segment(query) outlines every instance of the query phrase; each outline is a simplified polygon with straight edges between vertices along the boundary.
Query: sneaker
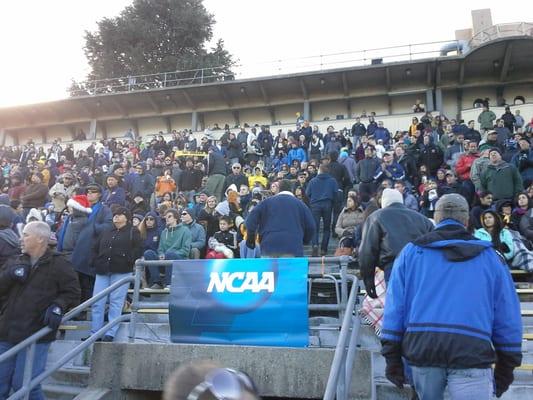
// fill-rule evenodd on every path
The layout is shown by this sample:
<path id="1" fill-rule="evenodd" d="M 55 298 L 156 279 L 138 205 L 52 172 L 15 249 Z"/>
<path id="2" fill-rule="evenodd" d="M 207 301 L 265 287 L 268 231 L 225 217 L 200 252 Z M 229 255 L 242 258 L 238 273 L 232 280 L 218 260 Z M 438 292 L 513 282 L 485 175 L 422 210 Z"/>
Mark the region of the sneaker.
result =
<path id="1" fill-rule="evenodd" d="M 155 283 L 148 289 L 153 290 L 159 290 L 163 289 L 163 286 L 162 285 L 158 283 Z"/>
<path id="2" fill-rule="evenodd" d="M 318 248 L 317 246 L 313 246 L 312 249 L 312 257 L 318 257 Z"/>
<path id="3" fill-rule="evenodd" d="M 114 337 L 109 335 L 105 335 L 101 340 L 103 342 L 112 342 L 114 341 Z"/>
<path id="4" fill-rule="evenodd" d="M 327 254 L 327 250 L 321 249 L 320 254 L 322 256 L 326 256 Z"/>

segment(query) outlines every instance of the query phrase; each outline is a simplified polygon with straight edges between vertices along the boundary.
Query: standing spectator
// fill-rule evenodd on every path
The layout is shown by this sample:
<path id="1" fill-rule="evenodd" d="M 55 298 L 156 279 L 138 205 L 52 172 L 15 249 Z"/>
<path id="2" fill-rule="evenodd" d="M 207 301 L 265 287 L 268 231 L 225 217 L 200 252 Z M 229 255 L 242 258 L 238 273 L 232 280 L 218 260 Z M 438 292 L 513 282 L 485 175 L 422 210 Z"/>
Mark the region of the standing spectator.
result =
<path id="1" fill-rule="evenodd" d="M 507 106 L 506 105 L 504 114 L 502 114 L 501 119 L 503 122 L 504 126 L 508 129 L 510 133 L 514 132 L 516 120 L 515 115 L 513 115 L 511 111 L 509 106 Z"/>
<path id="2" fill-rule="evenodd" d="M 107 188 L 104 192 L 102 197 L 102 201 L 106 206 L 110 207 L 115 204 L 119 206 L 125 206 L 126 200 L 126 193 L 124 188 L 119 185 L 119 177 L 116 175 L 109 175 L 106 179 Z"/>
<path id="3" fill-rule="evenodd" d="M 360 143 L 361 139 L 362 136 L 366 135 L 367 130 L 364 124 L 360 122 L 360 117 L 356 117 L 356 122 L 352 125 L 351 132 L 353 139 L 353 146 L 355 147 Z"/>
<path id="4" fill-rule="evenodd" d="M 168 193 L 173 194 L 176 192 L 177 186 L 175 181 L 172 176 L 172 170 L 169 168 L 165 168 L 163 176 L 156 177 L 155 190 L 155 196 L 157 201 L 160 201 L 164 194 Z M 137 194 L 139 193 L 134 193 Z M 144 201 L 144 196 L 143 199 Z"/>
<path id="5" fill-rule="evenodd" d="M 165 212 L 166 227 L 162 232 L 157 252 L 150 250 L 145 251 L 144 256 L 146 260 L 175 260 L 188 259 L 191 249 L 191 244 L 192 238 L 190 230 L 182 224 L 177 225 L 180 217 L 178 210 L 174 209 L 170 209 Z M 150 266 L 149 271 L 152 282 L 151 289 L 159 289 L 163 288 L 159 267 L 154 266 Z M 172 267 L 168 265 L 165 269 L 164 283 L 168 288 L 171 283 Z"/>
<path id="6" fill-rule="evenodd" d="M 396 161 L 403 169 L 405 173 L 405 178 L 410 184 L 414 186 L 418 186 L 418 182 L 419 178 L 415 159 L 411 153 L 411 152 L 406 153 L 405 148 L 401 145 L 397 145 L 394 151 L 396 157 Z"/>
<path id="7" fill-rule="evenodd" d="M 500 150 L 496 148 L 494 148 L 489 151 L 489 163 L 486 170 L 480 176 L 482 190 L 492 192 L 495 201 L 505 199 L 513 199 L 523 188 L 522 180 L 518 171 L 515 166 L 503 161 Z"/>
<path id="8" fill-rule="evenodd" d="M 518 144 L 519 144 L 519 152 L 516 153 L 511 160 L 511 164 L 515 166 L 518 170 L 520 174 L 523 181 L 525 187 L 528 187 L 533 181 L 533 149 L 531 149 L 530 139 L 526 137 L 520 137 Z"/>
<path id="9" fill-rule="evenodd" d="M 378 121 L 378 125 L 376 129 L 374 131 L 373 135 L 377 143 L 381 140 L 383 141 L 383 145 L 387 148 L 388 148 L 391 139 L 391 135 L 388 129 L 384 127 L 384 125 L 383 121 Z"/>
<path id="10" fill-rule="evenodd" d="M 16 345 L 43 328 L 48 327 L 53 330 L 36 343 L 31 378 L 40 375 L 45 369 L 50 343 L 54 341 L 63 316 L 69 309 L 79 304 L 80 296 L 80 288 L 75 274 L 70 263 L 61 255 L 50 250 L 48 245 L 51 233 L 50 227 L 45 222 L 33 222 L 25 225 L 22 237 L 22 255 L 11 257 L 0 271 L 0 297 L 2 301 L 2 311 L 0 315 L 0 355 L 8 351 Z M 12 390 L 17 391 L 22 387 L 27 348 L 0 364 L 0 398 L 6 399 Z M 29 392 L 29 399 L 44 399 L 40 384 Z"/>
<path id="11" fill-rule="evenodd" d="M 423 143 L 421 147 L 418 163 L 420 165 L 425 165 L 427 168 L 431 176 L 435 176 L 438 169 L 442 166 L 444 157 L 441 149 L 433 143 L 431 137 L 426 134 L 423 138 Z"/>
<path id="12" fill-rule="evenodd" d="M 89 215 L 93 213 L 86 195 L 76 195 L 67 201 L 68 213 L 68 217 L 64 220 L 60 230 L 58 233 L 58 239 L 57 250 L 64 253 L 70 260 L 71 256 L 80 234 L 87 222 Z"/>
<path id="13" fill-rule="evenodd" d="M 224 187 L 224 192 L 226 192 L 229 186 L 233 184 L 238 188 L 244 185 L 248 186 L 249 182 L 247 177 L 242 173 L 242 167 L 240 163 L 237 162 L 232 165 L 231 169 L 232 169 L 231 173 L 225 178 Z"/>
<path id="14" fill-rule="evenodd" d="M 339 164 L 343 165 L 346 168 L 350 182 L 349 186 L 350 188 L 355 181 L 356 164 L 356 162 L 354 158 L 349 156 L 348 152 L 346 150 L 342 150 L 340 153 L 339 158 Z"/>
<path id="15" fill-rule="evenodd" d="M 292 142 L 291 144 L 291 148 L 288 153 L 288 165 L 292 165 L 293 161 L 296 160 L 300 162 L 300 163 L 308 160 L 307 159 L 304 149 L 298 146 L 297 142 Z"/>
<path id="16" fill-rule="evenodd" d="M 412 107 L 413 112 L 416 113 L 421 113 L 425 112 L 425 106 L 418 98 L 415 103 Z"/>
<path id="17" fill-rule="evenodd" d="M 37 172 L 31 175 L 31 183 L 27 186 L 25 191 L 21 198 L 22 202 L 22 206 L 24 210 L 24 216 L 26 216 L 32 208 L 40 208 L 44 206 L 48 193 L 48 187 L 43 183 L 43 177 L 41 173 Z"/>
<path id="18" fill-rule="evenodd" d="M 491 148 L 487 148 L 480 151 L 479 156 L 472 164 L 470 171 L 470 178 L 475 187 L 476 193 L 482 190 L 481 180 L 481 176 L 486 170 L 489 164 L 489 159 L 488 155 Z"/>
<path id="19" fill-rule="evenodd" d="M 416 392 L 421 400 L 443 399 L 446 385 L 452 399 L 491 399 L 494 392 L 498 398 L 506 391 L 513 380 L 513 369 L 521 364 L 522 327 L 519 302 L 511 276 L 507 267 L 493 249 L 491 243 L 477 240 L 465 230 L 468 220 L 468 202 L 458 194 L 444 195 L 437 203 L 435 218 L 437 226 L 435 231 L 418 238 L 404 248 L 395 262 L 387 293 L 382 334 L 382 353 L 386 360 L 385 376 L 400 389 L 405 382 L 402 356 L 406 358 L 411 367 Z M 491 367 L 496 362 L 494 375 Z"/>
<path id="20" fill-rule="evenodd" d="M 49 195 L 52 199 L 54 206 L 54 210 L 60 212 L 66 207 L 66 203 L 70 197 L 71 197 L 78 186 L 72 173 L 67 172 L 62 175 L 60 180 L 53 185 L 49 191 Z"/>
<path id="21" fill-rule="evenodd" d="M 183 225 L 190 229 L 191 237 L 191 248 L 189 256 L 190 259 L 200 259 L 203 252 L 205 248 L 206 240 L 206 233 L 204 227 L 195 221 L 193 216 L 191 214 L 190 210 L 184 209 L 181 213 L 181 221 Z"/>
<path id="22" fill-rule="evenodd" d="M 493 129 L 494 127 L 494 122 L 497 118 L 494 112 L 490 111 L 489 108 L 488 104 L 484 104 L 483 106 L 483 110 L 479 115 L 477 120 L 480 125 L 480 129 L 484 132 L 486 132 Z"/>
<path id="23" fill-rule="evenodd" d="M 364 150 L 365 158 L 359 161 L 356 166 L 355 175 L 356 181 L 359 185 L 358 188 L 362 201 L 366 202 L 374 195 L 376 188 L 374 177 L 381 164 L 379 159 L 375 155 L 375 147 L 369 144 Z"/>
<path id="24" fill-rule="evenodd" d="M 315 221 L 316 231 L 313 240 L 312 257 L 318 257 L 318 249 L 320 222 L 322 221 L 323 225 L 321 247 L 320 252 L 322 256 L 327 254 L 332 222 L 331 220 L 333 208 L 337 197 L 339 188 L 336 179 L 329 174 L 330 170 L 329 165 L 323 164 L 319 167 L 319 172 L 317 176 L 310 181 L 306 189 L 306 195 L 309 199 L 311 211 Z"/>
<path id="25" fill-rule="evenodd" d="M 211 194 L 217 197 L 218 202 L 222 200 L 223 188 L 226 175 L 226 167 L 225 163 L 224 158 L 221 153 L 219 153 L 217 147 L 211 146 L 208 151 L 208 161 L 207 172 L 208 178 L 206 186 L 206 190 Z"/>
<path id="26" fill-rule="evenodd" d="M 92 296 L 94 284 L 94 278 L 95 272 L 94 267 L 94 258 L 96 255 L 93 250 L 93 245 L 98 239 L 104 230 L 111 227 L 112 221 L 111 209 L 101 202 L 102 192 L 102 188 L 96 184 L 91 184 L 86 187 L 87 197 L 91 210 L 92 210 L 86 224 L 80 232 L 72 253 L 71 261 L 75 270 L 78 274 L 79 283 L 81 288 L 81 301 L 84 302 Z"/>
<path id="27" fill-rule="evenodd" d="M 498 146 L 502 149 L 504 149 L 507 144 L 508 140 L 511 138 L 512 134 L 513 131 L 508 128 L 505 124 L 504 120 L 499 118 L 496 122 L 496 127 L 494 128 L 496 132 L 496 140 L 498 144 Z"/>
<path id="28" fill-rule="evenodd" d="M 280 257 L 284 256 L 295 257 L 304 257 L 303 244 L 308 242 L 314 237 L 316 228 L 313 216 L 306 205 L 295 197 L 291 191 L 292 183 L 287 180 L 281 180 L 279 184 L 279 193 L 260 202 L 250 213 L 246 219 L 245 224 L 247 231 L 246 246 L 251 249 L 255 248 L 256 235 L 260 236 L 261 254 L 267 257 Z"/>
<path id="29" fill-rule="evenodd" d="M 329 163 L 328 161 L 329 174 L 337 181 L 337 193 L 333 205 L 333 216 L 331 222 L 331 230 L 335 232 L 335 227 L 338 216 L 342 208 L 344 199 L 344 195 L 352 186 L 352 180 L 346 166 L 338 162 L 339 152 L 335 151 L 328 153 Z"/>
<path id="30" fill-rule="evenodd" d="M 520 111 L 521 110 L 516 110 L 515 113 L 514 118 L 515 116 L 515 124 L 514 122 L 515 131 L 517 132 L 524 127 L 525 121 L 523 117 L 521 116 Z"/>
<path id="31" fill-rule="evenodd" d="M 142 255 L 142 242 L 139 231 L 131 225 L 131 215 L 128 209 L 124 207 L 117 207 L 113 214 L 113 226 L 105 230 L 94 245 L 96 251 L 95 264 L 96 275 L 93 294 L 95 296 L 110 286 L 126 277 L 131 276 L 135 261 Z M 125 283 L 92 305 L 92 312 L 91 335 L 103 328 L 106 301 L 109 299 L 108 321 L 110 322 L 121 316 L 129 285 Z M 106 332 L 101 341 L 112 343 L 120 325 L 115 325 Z"/>
<path id="32" fill-rule="evenodd" d="M 419 213 L 408 208 L 403 205 L 403 198 L 400 192 L 394 189 L 384 189 L 381 199 L 381 209 L 374 212 L 367 218 L 363 226 L 362 239 L 359 248 L 359 265 L 368 295 L 373 298 L 377 298 L 374 281 L 375 270 L 376 266 L 384 271 L 386 282 L 389 279 L 394 260 L 406 244 L 424 234 L 430 232 L 433 228 L 431 221 Z"/>
<path id="33" fill-rule="evenodd" d="M 395 161 L 391 153 L 385 153 L 383 156 L 381 165 L 376 172 L 375 179 L 379 182 L 385 179 L 391 179 L 393 182 L 405 179 L 405 172 L 400 164 Z"/>
<path id="34" fill-rule="evenodd" d="M 194 167 L 194 162 L 191 158 L 187 158 L 185 162 L 185 168 L 182 172 L 180 176 L 179 181 L 177 181 L 177 190 L 184 193 L 188 199 L 192 197 L 196 191 L 200 188 L 203 176 L 202 172 Z M 216 167 L 220 169 L 220 166 Z"/>
<path id="35" fill-rule="evenodd" d="M 20 240 L 11 227 L 12 227 L 15 216 L 14 212 L 9 205 L 0 204 L 0 271 L 8 258 L 20 254 Z"/>
<path id="36" fill-rule="evenodd" d="M 324 150 L 324 146 L 323 142 L 320 138 L 316 132 L 313 132 L 310 143 L 309 144 L 308 152 L 309 156 L 309 160 L 320 160 L 322 156 Z"/>

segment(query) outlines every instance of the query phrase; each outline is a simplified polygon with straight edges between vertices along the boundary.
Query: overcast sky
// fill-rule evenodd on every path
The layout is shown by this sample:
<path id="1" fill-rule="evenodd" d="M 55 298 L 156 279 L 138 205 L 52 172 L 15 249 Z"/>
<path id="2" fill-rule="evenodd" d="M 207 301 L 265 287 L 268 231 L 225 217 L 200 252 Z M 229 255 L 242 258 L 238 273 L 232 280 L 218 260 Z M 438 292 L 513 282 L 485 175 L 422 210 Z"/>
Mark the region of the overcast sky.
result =
<path id="1" fill-rule="evenodd" d="M 305 0 L 205 0 L 204 4 L 215 17 L 214 39 L 223 38 L 227 48 L 249 70 L 276 74 L 280 64 L 263 64 L 268 61 L 290 59 L 292 65 L 310 63 L 309 59 L 293 60 L 304 57 L 415 43 L 451 40 L 456 29 L 471 27 L 471 9 L 492 8 L 493 23 L 526 21 L 533 22 L 533 0 L 508 3 L 500 0 L 468 1 L 430 1 L 423 2 L 374 0 L 367 2 L 348 0 L 311 1 Z M 99 19 L 117 15 L 132 0 L 0 0 L 0 107 L 14 105 L 47 101 L 66 97 L 71 78 L 83 79 L 89 70 L 83 51 L 85 30 L 94 30 Z M 359 55 L 348 55 L 354 58 Z"/>

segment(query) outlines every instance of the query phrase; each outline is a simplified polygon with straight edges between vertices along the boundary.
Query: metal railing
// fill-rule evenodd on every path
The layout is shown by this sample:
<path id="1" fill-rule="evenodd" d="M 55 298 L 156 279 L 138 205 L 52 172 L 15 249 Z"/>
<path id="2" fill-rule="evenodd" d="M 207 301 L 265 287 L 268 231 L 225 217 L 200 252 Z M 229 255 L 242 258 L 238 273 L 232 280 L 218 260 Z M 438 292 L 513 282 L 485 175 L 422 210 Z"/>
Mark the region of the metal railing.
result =
<path id="1" fill-rule="evenodd" d="M 473 36 L 468 45 L 472 48 L 497 39 L 516 36 L 533 36 L 533 23 L 523 22 L 516 22 L 514 23 L 506 23 L 494 25 L 479 32 Z"/>
<path id="2" fill-rule="evenodd" d="M 455 43 L 457 55 L 461 53 L 462 46 L 459 40 L 445 40 L 376 48 L 352 51 L 348 51 L 266 61 L 247 64 L 236 64 L 229 68 L 221 66 L 178 71 L 173 71 L 142 75 L 129 76 L 80 82 L 78 90 L 70 90 L 72 96 L 86 96 L 174 87 L 188 85 L 203 85 L 211 83 L 240 79 L 278 76 L 284 74 L 323 71 L 338 68 L 344 68 L 402 61 L 412 61 L 425 58 L 439 57 L 441 49 L 445 45 L 449 46 Z"/>
<path id="3" fill-rule="evenodd" d="M 48 327 L 43 328 L 4 353 L 0 355 L 0 363 L 14 357 L 23 350 L 28 349 L 25 358 L 22 387 L 10 396 L 8 400 L 28 399 L 31 390 L 39 385 L 69 361 L 88 348 L 104 335 L 111 328 L 123 322 L 129 322 L 128 329 L 128 342 L 135 343 L 137 319 L 140 309 L 156 309 L 169 307 L 169 302 L 150 302 L 140 301 L 141 281 L 145 268 L 151 266 L 173 266 L 175 261 L 154 261 L 136 260 L 135 265 L 135 273 L 116 282 L 95 296 L 71 310 L 63 317 L 61 324 L 66 323 L 121 286 L 133 283 L 133 293 L 130 314 L 125 314 L 109 322 L 78 345 L 69 351 L 36 377 L 32 378 L 36 342 L 53 331 Z M 327 396 L 337 391 L 337 399 L 347 399 L 351 378 L 351 368 L 355 355 L 357 336 L 358 332 L 357 315 L 355 311 L 355 300 L 359 285 L 356 277 L 347 273 L 347 266 L 351 258 L 347 256 L 335 257 L 308 258 L 309 264 L 308 281 L 311 289 L 313 282 L 334 282 L 337 304 L 308 304 L 309 311 L 334 311 L 338 313 L 342 323 L 326 391 Z M 338 330 L 329 326 L 323 327 L 310 327 L 310 330 Z M 351 282 L 350 295 L 348 296 L 349 281 Z M 324 397 L 330 399 L 334 397 Z"/>

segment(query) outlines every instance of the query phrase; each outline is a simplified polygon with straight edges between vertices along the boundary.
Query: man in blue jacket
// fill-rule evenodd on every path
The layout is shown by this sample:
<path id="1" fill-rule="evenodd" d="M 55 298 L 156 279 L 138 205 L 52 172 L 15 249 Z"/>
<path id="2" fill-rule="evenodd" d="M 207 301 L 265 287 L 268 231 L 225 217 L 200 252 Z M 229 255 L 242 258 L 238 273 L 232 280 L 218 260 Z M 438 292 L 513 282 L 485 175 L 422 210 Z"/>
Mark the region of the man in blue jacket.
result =
<path id="1" fill-rule="evenodd" d="M 467 232 L 469 208 L 465 198 L 457 194 L 448 194 L 441 197 L 436 204 L 434 219 L 437 224 L 435 231 L 424 235 L 406 246 L 395 261 L 387 292 L 382 333 L 382 353 L 386 359 L 386 377 L 400 388 L 405 383 L 402 356 L 412 368 L 413 382 L 420 400 L 442 400 L 446 385 L 452 399 L 491 399 L 494 393 L 498 398 L 506 391 L 513 380 L 513 369 L 521 364 L 522 327 L 519 302 L 510 273 L 502 257 L 495 251 L 491 242 L 478 240 Z M 495 363 L 494 373 L 490 367 Z"/>
<path id="2" fill-rule="evenodd" d="M 338 187 L 337 180 L 330 175 L 329 165 L 323 164 L 319 168 L 319 173 L 315 178 L 311 179 L 306 189 L 306 194 L 309 199 L 312 214 L 314 218 L 316 226 L 316 232 L 312 242 L 312 257 L 318 256 L 318 249 L 320 221 L 323 220 L 323 231 L 321 245 L 321 255 L 326 256 L 331 232 L 331 226 L 333 206 L 337 196 Z"/>

